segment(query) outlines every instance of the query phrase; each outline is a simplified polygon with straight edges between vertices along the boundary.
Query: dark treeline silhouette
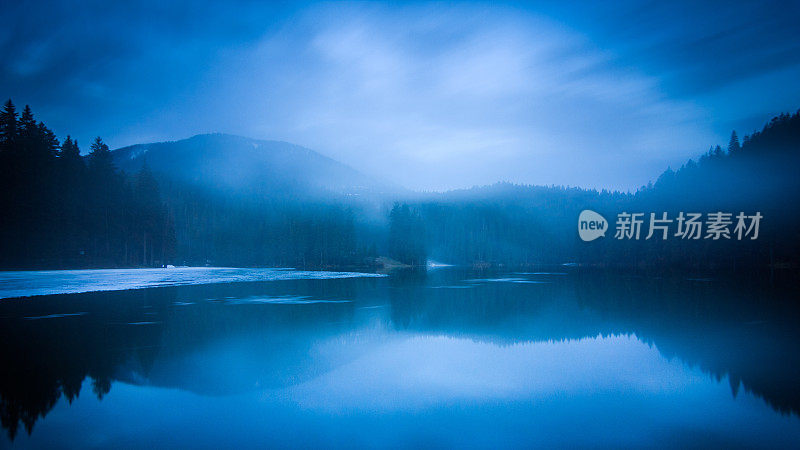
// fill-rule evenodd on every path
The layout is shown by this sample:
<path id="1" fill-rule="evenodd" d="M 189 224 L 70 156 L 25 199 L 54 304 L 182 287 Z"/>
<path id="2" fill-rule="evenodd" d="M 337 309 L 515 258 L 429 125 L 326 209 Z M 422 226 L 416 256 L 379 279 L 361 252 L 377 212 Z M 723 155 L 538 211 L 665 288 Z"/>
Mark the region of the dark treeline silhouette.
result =
<path id="1" fill-rule="evenodd" d="M 162 189 L 162 194 L 175 220 L 177 247 L 176 263 L 191 265 L 276 266 L 307 268 L 330 268 L 363 265 L 366 257 L 376 255 L 378 243 L 385 247 L 381 229 L 368 224 L 361 200 L 383 187 L 354 170 L 308 149 L 282 142 L 257 140 L 222 134 L 206 134 L 179 141 L 130 146 L 114 151 L 115 161 L 122 167 L 134 167 L 146 158 Z"/>
<path id="2" fill-rule="evenodd" d="M 546 263 L 578 263 L 588 265 L 692 270 L 741 269 L 776 267 L 798 268 L 800 253 L 800 237 L 796 225 L 800 215 L 800 179 L 796 172 L 800 164 L 800 113 L 777 116 L 761 130 L 745 137 L 741 144 L 734 131 L 726 150 L 715 146 L 696 161 L 690 160 L 676 171 L 668 169 L 655 182 L 640 188 L 634 194 L 563 187 L 526 186 L 501 183 L 490 186 L 428 195 L 406 202 L 412 213 L 420 215 L 426 238 L 424 252 L 437 261 L 478 266 L 522 266 Z M 697 241 L 676 236 L 676 220 L 680 213 L 701 213 L 704 222 L 710 213 L 731 213 L 730 239 L 706 239 L 706 227 Z M 578 215 L 584 208 L 600 212 L 609 222 L 606 237 L 592 242 L 581 242 L 577 235 Z M 614 239 L 617 216 L 621 212 L 644 213 L 640 239 Z M 748 215 L 761 214 L 758 239 L 752 240 L 749 235 L 740 240 L 733 234 L 741 211 Z M 647 238 L 651 212 L 661 219 L 663 212 L 672 221 L 667 239 Z"/>
<path id="3" fill-rule="evenodd" d="M 509 345 L 566 341 L 603 336 L 635 336 L 669 358 L 676 358 L 720 381 L 727 378 L 733 397 L 746 390 L 762 398 L 777 412 L 800 415 L 800 355 L 794 349 L 800 333 L 796 325 L 800 313 L 794 300 L 797 278 L 753 278 L 733 277 L 712 282 L 675 277 L 620 277 L 608 271 L 567 269 L 568 274 L 550 273 L 531 275 L 447 269 L 434 271 L 399 271 L 390 277 L 329 280 L 289 280 L 279 283 L 233 283 L 43 296 L 25 301 L 0 302 L 2 369 L 0 373 L 0 424 L 12 440 L 33 428 L 60 400 L 71 403 L 82 395 L 103 399 L 119 380 L 128 384 L 177 388 L 205 395 L 238 394 L 258 389 L 299 385 L 337 367 L 308 357 L 321 343 L 350 338 L 363 306 L 386 306 L 385 326 L 394 330 Z M 236 355 L 249 355 L 243 365 L 219 364 L 216 349 L 233 341 L 247 344 L 231 348 Z M 302 305 L 262 303 L 262 299 L 299 296 L 335 301 Z M 542 283 L 497 282 L 497 277 L 529 277 Z M 196 355 L 204 354 L 204 366 L 197 364 Z"/>
<path id="4" fill-rule="evenodd" d="M 800 312 L 795 301 L 797 278 L 794 272 L 773 277 L 749 277 L 731 276 L 714 280 L 688 279 L 684 276 L 621 276 L 613 271 L 580 268 L 566 269 L 568 273 L 511 274 L 494 270 L 471 271 L 445 270 L 415 273 L 410 271 L 389 278 L 392 322 L 397 329 L 464 338 L 501 345 L 512 345 L 524 342 L 547 342 L 576 340 L 600 336 L 631 335 L 655 347 L 667 358 L 675 357 L 721 381 L 726 377 L 735 398 L 742 389 L 762 397 L 772 408 L 785 414 L 800 415 L 800 388 L 796 381 L 800 375 L 800 358 L 794 348 L 799 335 L 796 325 Z M 533 279 L 541 283 L 498 282 L 496 277 L 518 276 L 523 280 Z M 431 286 L 471 286 L 463 289 L 430 289 Z M 487 278 L 463 280 L 464 276 L 474 277 L 478 274 Z"/>
<path id="5" fill-rule="evenodd" d="M 37 123 L 30 108 L 26 106 L 20 115 L 9 99 L 0 113 L 0 166 L 2 170 L 0 181 L 0 266 L 8 268 L 110 266 L 150 266 L 162 264 L 174 256 L 175 239 L 171 218 L 161 201 L 158 185 L 146 165 L 135 176 L 128 176 L 115 168 L 108 146 L 98 137 L 91 145 L 88 157 L 81 157 L 78 143 L 67 136 L 60 144 L 52 131 L 41 122 Z"/>
<path id="6" fill-rule="evenodd" d="M 162 264 L 264 266 L 315 268 L 361 267 L 379 262 L 378 256 L 387 256 L 401 264 L 423 267 L 427 260 L 480 267 L 525 266 L 554 263 L 689 270 L 797 267 L 800 241 L 795 225 L 799 218 L 800 178 L 794 173 L 800 162 L 800 114 L 782 114 L 742 141 L 733 133 L 726 149 L 718 146 L 676 170 L 667 169 L 656 181 L 630 194 L 568 187 L 515 185 L 507 183 L 441 193 L 412 194 L 395 191 L 313 151 L 285 143 L 253 140 L 229 135 L 201 135 L 182 141 L 126 147 L 112 153 L 98 137 L 85 158 L 69 136 L 61 143 L 43 123 L 35 121 L 29 107 L 18 115 L 9 100 L 0 116 L 1 211 L 0 228 L 0 266 L 8 268 L 127 266 L 153 266 Z M 732 213 L 731 233 L 738 213 L 762 214 L 758 239 L 684 239 L 674 234 L 679 213 L 701 213 L 704 220 L 713 212 Z M 609 222 L 605 238 L 586 243 L 577 238 L 577 217 L 584 208 L 600 212 Z M 615 239 L 615 221 L 619 212 L 644 213 L 640 239 Z M 672 220 L 668 239 L 647 239 L 650 213 L 666 214 Z M 133 176 L 115 168 L 123 165 Z"/>
<path id="7" fill-rule="evenodd" d="M 415 212 L 411 211 L 407 204 L 402 204 L 396 203 L 389 214 L 389 256 L 401 263 L 414 267 L 425 266 L 427 259 L 425 248 L 425 238 L 424 227 L 420 216 Z"/>
<path id="8" fill-rule="evenodd" d="M 442 193 L 382 195 L 378 202 L 394 206 L 375 209 L 347 197 L 307 195 L 300 186 L 259 181 L 231 192 L 227 180 L 205 167 L 198 168 L 209 177 L 199 186 L 185 181 L 192 174 L 184 174 L 182 182 L 163 174 L 161 180 L 176 216 L 179 261 L 191 264 L 201 263 L 309 267 L 355 266 L 369 264 L 375 256 L 384 255 L 406 265 L 422 267 L 428 259 L 446 263 L 478 266 L 530 266 L 540 264 L 573 262 L 587 265 L 660 268 L 683 270 L 743 269 L 796 264 L 799 240 L 791 225 L 797 216 L 797 208 L 787 199 L 799 199 L 797 181 L 790 168 L 798 166 L 798 114 L 780 116 L 740 143 L 734 133 L 727 151 L 717 147 L 676 171 L 668 169 L 655 182 L 632 193 L 601 191 L 569 187 L 515 185 L 508 183 Z M 697 212 L 762 213 L 758 240 L 686 240 L 672 235 L 666 240 L 646 239 L 648 223 L 643 224 L 641 240 L 614 240 L 615 215 L 621 212 L 665 213 L 674 221 L 679 212 Z M 610 222 L 606 238 L 586 244 L 577 238 L 577 217 L 583 208 L 601 212 Z M 236 147 L 240 138 L 213 135 L 196 137 L 181 143 L 178 152 L 204 151 L 208 141 L 219 141 L 220 148 Z"/>
<path id="9" fill-rule="evenodd" d="M 206 264 L 256 266 L 330 267 L 363 264 L 364 257 L 376 255 L 374 243 L 384 239 L 370 238 L 372 245 L 356 239 L 355 214 L 349 205 L 327 199 L 291 195 L 304 187 L 297 184 L 250 186 L 227 191 L 214 184 L 215 174 L 237 180 L 236 173 L 210 173 L 199 187 L 187 181 L 198 178 L 197 174 L 188 174 L 185 179 L 171 178 L 167 170 L 152 171 L 146 160 L 138 161 L 137 173 L 129 175 L 118 169 L 113 154 L 99 137 L 94 141 L 87 156 L 81 156 L 78 143 L 67 136 L 61 144 L 42 122 L 36 123 L 28 106 L 20 116 L 9 99 L 2 112 L 0 142 L 0 165 L 3 175 L 1 183 L 0 267 L 9 268 L 155 266 L 175 263 L 199 265 Z M 356 177 L 344 166 L 322 159 L 317 165 L 334 167 L 352 180 Z M 272 180 L 277 175 L 264 173 L 261 179 Z M 179 163 L 166 169 L 176 171 Z M 359 234 L 370 237 L 371 230 Z M 175 164 L 174 156 L 167 162 Z"/>
<path id="10" fill-rule="evenodd" d="M 425 238 L 425 253 L 433 260 L 446 263 L 473 265 L 477 267 L 498 266 L 522 266 L 577 261 L 580 248 L 577 241 L 577 216 L 582 209 L 602 210 L 603 206 L 619 204 L 632 196 L 625 194 L 595 191 L 576 188 L 514 185 L 509 183 L 500 183 L 490 186 L 430 195 L 426 198 L 410 203 L 409 208 L 420 216 Z"/>
<path id="11" fill-rule="evenodd" d="M 132 384 L 150 384 L 176 387 L 213 395 L 239 393 L 257 386 L 274 387 L 292 385 L 316 376 L 323 366 L 308 364 L 307 354 L 318 339 L 340 332 L 352 321 L 354 307 L 351 301 L 374 288 L 375 279 L 319 281 L 292 280 L 276 285 L 257 283 L 237 283 L 89 293 L 74 295 L 41 296 L 32 301 L 2 302 L 0 312 L 5 321 L 0 329 L 0 359 L 5 364 L 0 373 L 0 424 L 12 442 L 22 432 L 33 434 L 36 422 L 44 418 L 61 399 L 71 404 L 82 395 L 103 400 L 117 380 Z M 261 350 L 256 357 L 258 368 L 239 377 L 221 377 L 215 366 L 209 373 L 150 373 L 158 361 L 178 361 L 213 344 L 229 340 L 232 335 L 245 336 Z M 230 300 L 234 294 L 239 298 L 296 295 L 298 290 L 304 294 L 341 301 L 298 310 L 288 304 L 264 309 L 262 304 L 236 304 Z M 183 308 L 175 304 L 196 301 L 199 297 L 215 299 L 189 308 Z M 67 317 L 53 319 L 54 311 Z M 289 339 L 301 335 L 308 339 Z"/>
<path id="12" fill-rule="evenodd" d="M 355 213 L 346 206 L 326 203 L 289 203 L 267 199 L 257 200 L 228 197 L 220 198 L 190 190 L 172 192 L 170 196 L 175 212 L 178 242 L 178 260 L 183 264 L 197 264 L 298 267 L 303 268 L 326 268 L 357 265 L 372 251 L 356 240 Z"/>

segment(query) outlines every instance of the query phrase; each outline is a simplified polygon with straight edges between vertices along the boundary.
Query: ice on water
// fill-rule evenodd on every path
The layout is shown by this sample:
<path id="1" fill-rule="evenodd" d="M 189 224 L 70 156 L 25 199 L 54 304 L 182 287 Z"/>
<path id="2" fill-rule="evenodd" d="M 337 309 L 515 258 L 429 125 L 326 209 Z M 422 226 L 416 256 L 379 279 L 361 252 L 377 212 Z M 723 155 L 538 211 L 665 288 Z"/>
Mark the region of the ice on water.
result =
<path id="1" fill-rule="evenodd" d="M 350 272 L 305 271 L 279 268 L 238 268 L 195 267 L 189 268 L 121 269 L 0 272 L 0 299 L 47 295 L 149 288 L 153 287 L 240 282 L 304 279 L 324 279 L 366 277 L 378 277 L 383 275 L 366 273 Z"/>

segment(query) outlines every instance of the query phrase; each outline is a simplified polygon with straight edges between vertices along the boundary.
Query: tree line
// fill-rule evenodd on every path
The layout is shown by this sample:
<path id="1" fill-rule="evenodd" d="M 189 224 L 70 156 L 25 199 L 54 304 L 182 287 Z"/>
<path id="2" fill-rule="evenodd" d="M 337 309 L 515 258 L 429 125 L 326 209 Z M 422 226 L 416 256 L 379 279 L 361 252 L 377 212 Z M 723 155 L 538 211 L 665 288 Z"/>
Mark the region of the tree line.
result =
<path id="1" fill-rule="evenodd" d="M 11 268 L 155 266 L 166 264 L 264 266 L 311 268 L 361 267 L 375 263 L 381 254 L 409 266 L 424 267 L 429 259 L 445 263 L 481 267 L 571 263 L 594 266 L 684 269 L 746 269 L 756 267 L 798 267 L 800 239 L 796 224 L 799 219 L 800 179 L 795 172 L 800 163 L 800 113 L 780 115 L 741 141 L 734 131 L 726 147 L 717 146 L 676 170 L 667 169 L 657 180 L 631 193 L 556 186 L 530 186 L 505 183 L 441 193 L 413 194 L 400 198 L 387 196 L 377 210 L 343 197 L 311 198 L 296 192 L 225 192 L 214 188 L 213 180 L 194 186 L 153 171 L 145 164 L 132 176 L 117 169 L 108 146 L 97 137 L 85 157 L 70 135 L 61 141 L 26 107 L 19 115 L 10 99 L 0 112 L 0 203 L 0 267 Z M 712 240 L 688 241 L 671 235 L 669 239 L 616 240 L 612 229 L 618 213 L 623 212 L 666 213 L 673 219 L 681 212 L 759 212 L 764 216 L 758 240 Z M 606 216 L 612 228 L 604 238 L 588 243 L 578 240 L 577 217 L 586 208 Z"/>
<path id="2" fill-rule="evenodd" d="M 282 198 L 245 198 L 236 195 L 211 193 L 185 186 L 168 186 L 166 197 L 174 210 L 177 239 L 177 255 L 175 259 L 179 264 L 200 265 L 323 268 L 331 269 L 363 265 L 365 257 L 376 254 L 375 246 L 369 246 L 370 233 L 357 224 L 357 214 L 349 206 L 330 201 L 290 200 Z"/>
<path id="3" fill-rule="evenodd" d="M 754 268 L 800 268 L 800 233 L 796 230 L 800 216 L 800 179 L 796 171 L 800 164 L 800 117 L 799 113 L 776 116 L 760 130 L 746 136 L 741 142 L 734 131 L 726 147 L 715 146 L 695 160 L 691 159 L 677 170 L 667 169 L 657 180 L 630 193 L 554 186 L 529 186 L 506 183 L 429 195 L 407 200 L 401 206 L 419 219 L 419 230 L 408 234 L 407 243 L 424 235 L 424 244 L 419 253 L 441 262 L 481 267 L 571 263 L 589 266 L 682 270 L 748 270 Z M 675 235 L 673 228 L 668 239 L 645 239 L 646 227 L 640 240 L 614 240 L 615 219 L 620 212 L 634 212 L 664 214 L 674 221 L 681 212 L 712 213 L 716 212 L 762 214 L 758 239 L 687 240 Z M 611 229 L 604 238 L 591 242 L 582 242 L 577 235 L 577 218 L 584 208 L 601 213 L 609 222 Z M 407 261 L 403 251 L 395 251 L 394 255 Z"/>
<path id="4" fill-rule="evenodd" d="M 175 233 L 171 215 L 161 200 L 158 184 L 145 164 L 137 174 L 130 176 L 116 169 L 108 147 L 99 136 L 92 142 L 88 156 L 81 156 L 78 142 L 67 136 L 61 143 L 52 131 L 41 121 L 36 121 L 29 105 L 19 115 L 12 101 L 8 100 L 0 112 L 0 165 L 2 172 L 0 179 L 0 266 L 8 268 L 150 266 L 161 265 L 175 256 Z"/>
<path id="5" fill-rule="evenodd" d="M 78 142 L 68 136 L 61 142 L 41 120 L 37 122 L 28 106 L 19 115 L 10 99 L 0 113 L 0 165 L 2 169 L 0 209 L 0 268 L 151 267 L 169 264 L 204 265 L 274 266 L 309 268 L 328 268 L 363 265 L 365 257 L 376 256 L 376 242 L 384 240 L 373 235 L 374 230 L 358 225 L 356 214 L 350 205 L 332 200 L 290 198 L 283 194 L 262 192 L 248 196 L 219 192 L 179 183 L 152 170 L 145 162 L 135 175 L 124 173 L 115 166 L 113 154 L 100 137 L 95 139 L 86 155 L 82 157 Z"/>

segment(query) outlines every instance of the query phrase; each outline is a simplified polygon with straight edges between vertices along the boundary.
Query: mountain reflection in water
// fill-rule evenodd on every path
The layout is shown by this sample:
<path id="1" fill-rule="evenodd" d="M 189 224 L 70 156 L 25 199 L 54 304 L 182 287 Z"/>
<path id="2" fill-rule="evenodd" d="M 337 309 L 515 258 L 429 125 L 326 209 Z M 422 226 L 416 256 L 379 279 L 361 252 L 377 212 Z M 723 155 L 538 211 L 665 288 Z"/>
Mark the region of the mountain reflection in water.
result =
<path id="1" fill-rule="evenodd" d="M 449 268 L 422 274 L 401 272 L 386 278 L 305 279 L 169 287 L 0 300 L 3 369 L 0 373 L 0 410 L 8 444 L 37 446 L 63 442 L 76 446 L 146 446 L 152 442 L 198 445 L 397 445 L 401 446 L 652 445 L 798 445 L 800 441 L 800 361 L 795 280 L 752 282 L 675 278 L 653 278 L 579 272 L 478 273 Z"/>

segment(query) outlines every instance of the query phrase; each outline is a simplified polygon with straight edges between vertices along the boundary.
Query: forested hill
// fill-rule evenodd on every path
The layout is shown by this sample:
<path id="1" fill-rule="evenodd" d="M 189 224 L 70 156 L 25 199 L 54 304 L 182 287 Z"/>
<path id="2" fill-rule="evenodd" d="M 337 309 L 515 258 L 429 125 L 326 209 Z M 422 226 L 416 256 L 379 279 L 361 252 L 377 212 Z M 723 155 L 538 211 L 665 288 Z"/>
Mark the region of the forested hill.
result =
<path id="1" fill-rule="evenodd" d="M 112 151 L 116 167 L 128 173 L 137 173 L 145 162 L 159 179 L 204 189 L 210 192 L 241 194 L 251 196 L 259 194 L 297 198 L 341 196 L 361 196 L 372 197 L 400 192 L 399 188 L 372 178 L 310 149 L 284 142 L 259 140 L 224 134 L 205 134 L 178 141 L 134 145 Z"/>
<path id="2" fill-rule="evenodd" d="M 588 266 L 688 270 L 800 267 L 800 176 L 800 113 L 779 115 L 759 131 L 740 139 L 734 133 L 725 148 L 718 146 L 674 171 L 667 170 L 654 182 L 632 194 L 550 186 L 522 186 L 505 183 L 442 193 L 410 193 L 373 179 L 311 150 L 281 142 L 255 140 L 223 134 L 200 135 L 181 141 L 138 145 L 111 151 L 101 138 L 95 139 L 85 157 L 70 136 L 61 140 L 26 107 L 20 114 L 9 100 L 0 112 L 0 211 L 0 268 L 155 266 L 169 264 L 251 266 L 284 266 L 310 268 L 364 267 L 384 256 L 412 266 L 423 266 L 429 260 L 461 265 L 514 267 L 558 263 L 574 263 Z M 706 224 L 714 213 L 728 213 L 727 234 L 715 240 L 705 227 L 694 240 L 680 235 L 677 220 L 681 213 L 698 213 Z M 588 243 L 579 240 L 577 217 L 584 208 L 599 212 L 609 221 L 606 236 Z M 616 239 L 614 230 L 619 213 L 641 213 L 644 221 L 639 239 Z M 761 215 L 758 239 L 752 239 L 755 229 L 736 237 L 736 215 Z M 671 221 L 664 240 L 648 232 L 649 214 L 667 214 Z"/>
<path id="3" fill-rule="evenodd" d="M 760 130 L 740 140 L 734 131 L 726 147 L 715 146 L 695 160 L 690 160 L 677 170 L 667 169 L 657 180 L 631 194 L 575 188 L 516 185 L 505 183 L 408 199 L 408 221 L 420 223 L 415 227 L 425 230 L 424 245 L 417 243 L 412 247 L 425 249 L 426 256 L 438 261 L 485 266 L 513 266 L 568 262 L 586 265 L 692 270 L 722 270 L 758 267 L 798 267 L 800 263 L 800 230 L 797 226 L 800 214 L 800 113 L 778 115 Z M 705 222 L 712 213 L 729 213 L 731 238 L 709 239 L 705 227 L 697 240 L 675 235 L 680 212 L 701 214 Z M 605 237 L 592 242 L 582 242 L 577 234 L 578 216 L 584 208 L 600 212 L 610 223 Z M 644 213 L 640 239 L 615 239 L 615 221 L 621 212 Z M 736 216 L 741 212 L 762 215 L 757 240 L 735 236 Z M 648 238 L 649 213 L 664 214 L 671 220 L 668 239 Z"/>
<path id="4" fill-rule="evenodd" d="M 654 184 L 640 188 L 636 195 L 651 201 L 678 206 L 717 207 L 746 205 L 765 208 L 786 205 L 786 200 L 797 199 L 800 192 L 800 177 L 797 172 L 800 167 L 800 112 L 793 114 L 783 114 L 774 118 L 761 130 L 745 136 L 741 141 L 734 131 L 727 145 L 712 147 L 696 161 L 691 160 L 676 171 L 667 169 Z"/>
<path id="5" fill-rule="evenodd" d="M 399 195 L 404 189 L 372 178 L 307 148 L 283 142 L 257 140 L 225 134 L 206 134 L 179 141 L 137 145 L 112 151 L 116 167 L 128 173 L 136 173 L 146 166 L 158 181 L 162 198 L 173 220 L 176 244 L 174 261 L 180 264 L 208 264 L 238 266 L 283 266 L 325 268 L 362 265 L 368 255 L 374 256 L 384 240 L 380 229 L 373 224 L 376 218 L 381 219 L 380 206 L 387 199 Z"/>

